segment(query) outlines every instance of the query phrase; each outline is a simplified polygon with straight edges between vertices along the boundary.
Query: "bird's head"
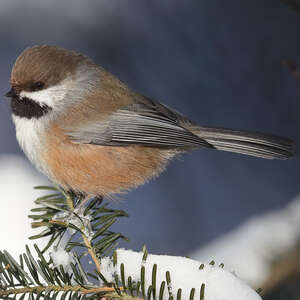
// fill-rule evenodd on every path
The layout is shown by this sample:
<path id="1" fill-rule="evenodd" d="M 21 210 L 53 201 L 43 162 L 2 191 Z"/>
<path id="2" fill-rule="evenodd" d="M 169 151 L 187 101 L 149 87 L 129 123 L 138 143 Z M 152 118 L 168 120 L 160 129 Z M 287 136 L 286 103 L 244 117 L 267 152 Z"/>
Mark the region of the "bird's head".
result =
<path id="1" fill-rule="evenodd" d="M 12 113 L 16 116 L 29 119 L 33 118 L 38 119 L 50 113 L 55 115 L 65 111 L 71 105 L 83 99 L 89 91 L 93 89 L 93 86 L 97 80 L 97 74 L 98 70 L 95 64 L 88 58 L 81 54 L 54 46 L 34 46 L 23 51 L 17 59 L 13 67 L 11 75 L 11 90 L 5 95 L 11 99 Z"/>

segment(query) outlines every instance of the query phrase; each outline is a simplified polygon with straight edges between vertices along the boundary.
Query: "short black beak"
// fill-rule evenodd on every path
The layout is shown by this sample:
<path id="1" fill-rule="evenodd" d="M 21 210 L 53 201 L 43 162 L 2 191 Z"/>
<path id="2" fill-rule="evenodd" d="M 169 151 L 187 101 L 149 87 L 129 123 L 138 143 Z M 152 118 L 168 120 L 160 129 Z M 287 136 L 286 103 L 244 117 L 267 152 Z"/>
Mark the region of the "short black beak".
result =
<path id="1" fill-rule="evenodd" d="M 12 89 L 7 93 L 5 95 L 6 97 L 11 98 L 16 97 L 17 96 L 15 91 L 14 88 L 10 88 Z"/>

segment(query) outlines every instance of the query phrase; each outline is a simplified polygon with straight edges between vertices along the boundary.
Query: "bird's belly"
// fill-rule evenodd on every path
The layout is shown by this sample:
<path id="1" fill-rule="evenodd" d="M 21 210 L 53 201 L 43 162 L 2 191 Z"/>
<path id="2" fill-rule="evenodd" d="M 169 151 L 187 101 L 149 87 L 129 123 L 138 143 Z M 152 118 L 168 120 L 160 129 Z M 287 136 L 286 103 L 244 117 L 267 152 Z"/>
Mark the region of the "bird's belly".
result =
<path id="1" fill-rule="evenodd" d="M 53 180 L 65 188 L 93 195 L 98 195 L 107 196 L 118 193 L 121 193 L 138 186 L 160 173 L 164 168 L 168 161 L 175 153 L 170 151 L 137 146 L 121 147 L 107 146 L 89 145 L 68 143 L 64 145 L 60 144 L 50 148 L 45 158 L 53 176 Z"/>

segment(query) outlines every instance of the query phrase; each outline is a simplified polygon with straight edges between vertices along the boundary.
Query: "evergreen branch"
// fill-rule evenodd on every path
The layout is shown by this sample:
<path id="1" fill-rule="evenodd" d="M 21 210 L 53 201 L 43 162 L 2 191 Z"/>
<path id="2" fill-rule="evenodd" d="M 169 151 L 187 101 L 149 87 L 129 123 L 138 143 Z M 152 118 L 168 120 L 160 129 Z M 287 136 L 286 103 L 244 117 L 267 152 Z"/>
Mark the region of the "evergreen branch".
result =
<path id="1" fill-rule="evenodd" d="M 97 269 L 100 274 L 101 271 L 101 263 L 96 253 L 92 243 L 90 241 L 87 235 L 83 232 L 81 232 L 81 234 L 83 241 L 85 245 L 88 249 L 88 252 L 93 260 Z M 72 198 L 71 199 L 70 195 L 67 195 L 66 198 L 66 202 L 70 210 L 74 211 L 74 206 Z M 85 211 L 85 215 L 86 214 L 88 213 L 88 209 L 92 207 L 93 206 L 88 206 Z M 96 204 L 95 202 L 94 204 Z M 84 227 L 84 224 L 83 225 Z"/>
<path id="2" fill-rule="evenodd" d="M 22 288 L 17 288 L 13 289 L 5 290 L 0 289 L 0 298 L 5 296 L 22 294 L 31 293 L 39 294 L 45 292 L 78 292 L 84 295 L 87 294 L 93 294 L 106 293 L 115 292 L 115 289 L 112 287 L 103 287 L 85 288 L 80 285 L 66 285 L 62 286 L 56 285 L 48 285 L 46 286 L 37 286 Z"/>
<path id="3" fill-rule="evenodd" d="M 42 189 L 53 192 L 52 193 L 39 198 L 34 202 L 41 206 L 33 209 L 32 214 L 28 216 L 33 219 L 32 228 L 47 227 L 40 234 L 30 237 L 30 239 L 37 239 L 43 237 L 50 236 L 49 242 L 43 252 L 50 247 L 57 239 L 62 237 L 68 228 L 76 232 L 80 232 L 82 242 L 74 241 L 75 233 L 64 248 L 69 251 L 75 247 L 85 247 L 93 260 L 98 271 L 101 272 L 101 266 L 100 257 L 104 255 L 108 250 L 114 247 L 118 239 L 123 239 L 128 240 L 120 233 L 114 233 L 109 230 L 112 225 L 116 222 L 117 218 L 128 216 L 124 211 L 106 208 L 108 204 L 101 205 L 98 197 L 90 201 L 84 210 L 76 208 L 76 204 L 80 204 L 82 200 L 82 195 L 68 194 L 55 188 L 41 186 L 36 189 Z"/>
<path id="4" fill-rule="evenodd" d="M 30 299 L 51 298 L 55 299 L 60 293 L 63 300 L 68 295 L 70 299 L 77 300 L 89 298 L 98 299 L 102 297 L 106 299 L 142 299 L 155 299 L 162 300 L 164 296 L 164 291 L 168 293 L 170 299 L 182 300 L 182 289 L 171 290 L 171 275 L 169 271 L 166 272 L 166 278 L 158 285 L 157 280 L 157 264 L 153 265 L 150 285 L 146 285 L 145 263 L 149 253 L 144 245 L 140 273 L 140 278 L 133 281 L 131 276 L 126 277 L 125 272 L 126 266 L 122 262 L 119 266 L 121 271 L 114 273 L 114 282 L 108 281 L 101 272 L 101 263 L 100 258 L 104 256 L 109 249 L 113 248 L 119 239 L 127 239 L 120 233 L 116 233 L 110 230 L 111 226 L 116 222 L 118 218 L 128 216 L 124 211 L 107 208 L 109 204 L 102 204 L 98 199 L 94 199 L 88 203 L 87 207 L 83 210 L 79 203 L 83 200 L 81 195 L 64 194 L 55 188 L 39 187 L 39 189 L 46 189 L 52 193 L 39 198 L 34 202 L 40 206 L 32 209 L 29 217 L 33 220 L 32 227 L 37 228 L 46 228 L 39 234 L 30 238 L 35 239 L 50 236 L 47 246 L 41 251 L 36 244 L 35 249 L 38 256 L 36 260 L 26 245 L 26 253 L 20 256 L 20 263 L 16 262 L 7 251 L 0 252 L 0 298 L 7 299 L 11 296 L 21 295 L 22 300 L 28 294 Z M 82 247 L 90 256 L 96 267 L 94 274 L 86 273 L 81 263 L 81 258 L 76 253 L 72 253 L 69 264 L 64 267 L 55 265 L 54 251 L 50 256 L 50 260 L 45 258 L 45 252 L 57 241 L 55 248 L 59 246 L 62 239 L 67 230 L 71 230 L 72 234 L 63 247 L 69 253 L 75 247 Z M 115 251 L 112 258 L 113 265 L 117 267 L 117 256 Z M 195 289 L 191 289 L 189 299 L 193 300 L 195 296 Z M 200 299 L 204 300 L 204 285 L 202 285 Z M 88 278 L 92 279 L 93 283 L 89 282 Z M 80 209 L 75 207 L 79 204 Z"/>
<path id="5" fill-rule="evenodd" d="M 109 293 L 116 292 L 115 288 L 111 286 L 103 286 L 99 279 L 96 285 L 88 283 L 87 276 L 84 270 L 77 255 L 74 255 L 75 263 L 71 263 L 72 271 L 71 276 L 61 265 L 59 268 L 52 266 L 51 260 L 47 263 L 46 257 L 35 244 L 35 249 L 38 255 L 39 259 L 35 259 L 31 253 L 30 249 L 26 246 L 26 254 L 23 254 L 20 264 L 6 251 L 2 252 L 0 250 L 0 299 L 9 299 L 10 294 L 11 295 L 15 296 L 22 293 L 22 298 L 25 294 L 45 296 L 48 293 L 66 293 L 71 292 L 70 296 L 75 294 L 74 299 L 80 299 L 86 295 L 103 295 Z M 30 273 L 30 275 L 26 273 L 25 266 Z M 40 282 L 39 275 L 43 279 L 43 283 Z M 118 291 L 122 291 L 122 287 L 118 287 Z M 77 284 L 73 284 L 75 281 Z"/>
<path id="6" fill-rule="evenodd" d="M 0 299 L 9 299 L 10 294 L 14 296 L 21 294 L 23 295 L 30 294 L 32 299 L 34 299 L 33 295 L 37 295 L 37 300 L 41 296 L 45 297 L 50 293 L 55 293 L 56 297 L 61 292 L 65 297 L 68 292 L 70 298 L 79 300 L 87 298 L 100 299 L 103 297 L 110 299 L 135 299 L 132 297 L 142 297 L 142 299 L 154 299 L 163 300 L 165 287 L 167 286 L 170 299 L 174 299 L 181 300 L 182 289 L 173 290 L 171 294 L 171 276 L 169 271 L 166 272 L 166 279 L 158 285 L 156 275 L 158 266 L 154 264 L 152 269 L 151 280 L 151 285 L 146 286 L 145 266 L 143 265 L 147 259 L 148 253 L 145 247 L 140 271 L 141 273 L 140 279 L 136 282 L 132 281 L 131 276 L 125 277 L 125 270 L 126 266 L 122 263 L 120 265 L 120 277 L 116 276 L 114 282 L 108 282 L 102 274 L 96 270 L 96 277 L 92 274 L 86 274 L 78 256 L 74 253 L 74 262 L 70 263 L 72 273 L 66 271 L 62 264 L 58 267 L 53 266 L 52 260 L 47 261 L 44 255 L 40 250 L 35 244 L 35 251 L 37 252 L 39 259 L 35 259 L 31 253 L 30 249 L 26 246 L 26 252 L 18 264 L 7 251 L 0 252 Z M 116 268 L 118 258 L 115 251 L 111 260 Z M 190 300 L 195 300 L 195 288 L 190 291 Z M 204 283 L 201 288 L 200 300 L 204 300 Z M 90 275 L 97 282 L 93 284 L 89 283 L 87 277 Z M 29 271 L 30 275 L 25 271 L 25 265 Z M 39 275 L 43 279 L 43 283 L 40 282 Z M 61 299 L 65 298 L 62 295 Z"/>
<path id="7" fill-rule="evenodd" d="M 178 287 L 178 277 L 173 265 L 172 273 L 167 269 L 162 260 L 152 254 L 149 262 L 147 247 L 143 247 L 142 253 L 134 254 L 138 261 L 132 262 L 132 254 L 128 255 L 128 251 L 121 249 L 113 252 L 112 258 L 107 256 L 105 273 L 101 273 L 101 258 L 116 245 L 117 240 L 126 238 L 120 233 L 116 233 L 110 230 L 111 226 L 120 218 L 128 215 L 122 210 L 110 209 L 98 199 L 94 199 L 88 203 L 86 208 L 81 205 L 82 195 L 75 195 L 60 193 L 56 188 L 40 187 L 38 189 L 47 189 L 53 193 L 39 198 L 35 202 L 40 206 L 32 209 L 32 213 L 29 217 L 33 220 L 32 227 L 45 228 L 41 233 L 30 238 L 35 239 L 50 236 L 47 246 L 41 251 L 36 244 L 34 246 L 38 259 L 31 254 L 30 248 L 26 245 L 26 253 L 20 256 L 19 264 L 7 251 L 0 252 L 0 298 L 5 300 L 16 299 L 17 295 L 21 295 L 19 299 L 24 300 L 26 295 L 31 300 L 43 298 L 55 300 L 59 296 L 60 300 L 70 299 L 74 300 L 123 299 L 133 299 L 164 300 L 166 296 L 170 300 L 181 300 L 187 297 L 191 300 L 195 300 L 196 296 L 199 300 L 205 300 L 205 284 L 200 282 L 198 287 L 187 287 L 183 279 L 182 284 L 185 289 Z M 81 261 L 85 254 L 89 254 L 96 267 L 93 274 L 86 272 Z M 46 259 L 45 252 L 57 241 L 54 251 L 50 253 L 50 259 Z M 75 252 L 70 251 L 76 247 L 83 247 L 84 253 L 80 256 Z M 192 273 L 196 270 L 203 270 L 205 266 L 201 264 L 199 268 L 194 260 L 194 267 L 190 269 Z M 63 237 L 67 230 L 72 230 L 71 236 L 67 240 Z M 209 268 L 222 268 L 223 264 L 217 267 L 213 261 L 209 264 Z M 127 264 L 130 264 L 129 269 L 131 273 L 126 273 Z M 172 285 L 172 275 L 176 283 L 176 287 Z M 176 270 L 182 268 L 176 262 Z M 118 262 L 119 250 L 122 253 Z M 152 265 L 153 257 L 157 262 Z M 204 281 L 202 275 L 198 278 Z M 105 277 L 114 279 L 109 281 Z M 59 264 L 63 261 L 64 266 Z"/>
<path id="8" fill-rule="evenodd" d="M 88 250 L 89 253 L 94 262 L 99 273 L 101 272 L 101 263 L 98 257 L 97 256 L 97 255 L 93 246 L 86 236 L 84 234 L 82 235 L 85 245 L 87 246 Z"/>

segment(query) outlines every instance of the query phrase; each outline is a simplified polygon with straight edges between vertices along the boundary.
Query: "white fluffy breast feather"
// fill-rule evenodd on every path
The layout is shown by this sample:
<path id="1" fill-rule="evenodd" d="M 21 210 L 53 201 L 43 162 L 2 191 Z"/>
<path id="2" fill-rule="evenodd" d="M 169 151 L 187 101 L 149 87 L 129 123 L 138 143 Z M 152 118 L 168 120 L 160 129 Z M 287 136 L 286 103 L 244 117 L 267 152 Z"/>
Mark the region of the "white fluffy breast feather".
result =
<path id="1" fill-rule="evenodd" d="M 49 171 L 44 163 L 42 154 L 45 146 L 45 127 L 46 123 L 45 120 L 37 119 L 30 119 L 22 118 L 13 115 L 13 120 L 15 124 L 16 130 L 16 136 L 20 146 L 28 158 L 36 167 L 38 169 L 46 175 L 50 177 Z"/>

